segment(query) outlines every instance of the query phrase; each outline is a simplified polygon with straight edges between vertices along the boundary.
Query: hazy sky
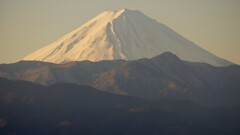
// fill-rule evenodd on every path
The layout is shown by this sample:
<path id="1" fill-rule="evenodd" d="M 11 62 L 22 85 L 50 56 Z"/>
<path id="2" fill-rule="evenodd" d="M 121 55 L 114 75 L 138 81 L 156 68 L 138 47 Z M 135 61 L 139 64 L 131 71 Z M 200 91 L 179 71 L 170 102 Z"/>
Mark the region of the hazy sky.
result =
<path id="1" fill-rule="evenodd" d="M 236 63 L 240 65 L 240 0 L 0 0 L 0 63 L 4 63 L 15 62 L 32 52 L 42 47 L 51 43 L 66 34 L 79 27 L 83 24 L 103 11 L 108 10 L 127 8 L 140 10 L 146 15 L 168 26 L 185 37 L 202 47 L 216 55 Z"/>

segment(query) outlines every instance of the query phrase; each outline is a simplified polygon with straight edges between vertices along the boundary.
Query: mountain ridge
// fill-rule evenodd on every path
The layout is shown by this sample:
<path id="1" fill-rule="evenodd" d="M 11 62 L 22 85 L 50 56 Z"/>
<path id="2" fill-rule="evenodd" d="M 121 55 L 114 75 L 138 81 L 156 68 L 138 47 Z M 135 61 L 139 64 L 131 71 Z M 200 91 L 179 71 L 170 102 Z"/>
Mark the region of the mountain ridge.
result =
<path id="1" fill-rule="evenodd" d="M 128 95 L 142 98 L 153 99 L 173 99 L 192 100 L 202 105 L 211 107 L 218 106 L 233 106 L 239 104 L 239 99 L 240 91 L 238 90 L 240 87 L 239 83 L 240 77 L 240 66 L 236 65 L 225 67 L 216 67 L 206 64 L 183 61 L 174 54 L 172 53 L 166 52 L 151 59 L 143 58 L 144 59 L 126 61 L 122 60 L 109 60 L 94 62 L 87 61 L 79 62 L 72 62 L 64 64 L 58 64 L 38 62 L 33 63 L 28 61 L 6 65 L 0 65 L 0 77 L 8 78 L 14 80 L 26 80 L 46 85 L 50 85 L 59 82 L 73 83 L 83 85 L 88 85 L 101 90 L 110 92 L 115 94 Z"/>

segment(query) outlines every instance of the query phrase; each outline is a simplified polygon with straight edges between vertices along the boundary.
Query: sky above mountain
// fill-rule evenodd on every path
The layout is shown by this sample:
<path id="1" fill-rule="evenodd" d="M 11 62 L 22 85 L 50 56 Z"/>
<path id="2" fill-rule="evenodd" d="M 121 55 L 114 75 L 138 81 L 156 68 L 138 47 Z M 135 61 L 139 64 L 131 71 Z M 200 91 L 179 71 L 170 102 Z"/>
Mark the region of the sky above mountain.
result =
<path id="1" fill-rule="evenodd" d="M 148 16 L 168 26 L 177 32 L 200 46 L 216 55 L 236 63 L 240 65 L 240 56 L 239 52 L 240 48 L 240 15 L 240 1 L 238 0 L 180 0 L 147 0 L 116 1 L 108 0 L 73 0 L 69 1 L 65 0 L 43 0 L 39 1 L 27 0 L 0 0 L 0 62 L 3 63 L 15 62 L 21 59 L 28 54 L 56 40 L 60 37 L 79 27 L 83 24 L 103 11 L 108 10 L 127 8 L 130 9 L 136 9 L 141 11 Z"/>

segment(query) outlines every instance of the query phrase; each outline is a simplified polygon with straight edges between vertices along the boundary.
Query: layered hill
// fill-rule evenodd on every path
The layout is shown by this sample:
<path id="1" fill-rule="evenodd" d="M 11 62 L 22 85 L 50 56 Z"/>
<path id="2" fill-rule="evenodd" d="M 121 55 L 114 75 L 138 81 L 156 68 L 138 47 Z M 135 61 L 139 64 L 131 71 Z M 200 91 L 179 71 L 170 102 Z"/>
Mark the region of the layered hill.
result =
<path id="1" fill-rule="evenodd" d="M 175 55 L 169 52 L 168 52 L 150 59 L 144 59 L 129 61 L 118 60 L 94 62 L 87 61 L 79 62 L 72 62 L 64 64 L 58 64 L 39 62 L 28 62 L 24 61 L 12 64 L 4 64 L 0 65 L 0 76 L 14 80 L 25 80 L 46 85 L 50 85 L 59 82 L 63 82 L 87 85 L 94 87 L 103 91 L 106 91 L 117 94 L 126 95 L 150 99 L 169 99 L 190 100 L 209 107 L 222 106 L 234 106 L 239 105 L 240 87 L 239 80 L 240 82 L 240 68 L 238 65 L 234 65 L 227 67 L 215 67 L 208 64 L 182 61 Z"/>
<path id="2" fill-rule="evenodd" d="M 23 60 L 51 62 L 54 63 L 64 63 L 72 61 L 80 61 L 87 60 L 94 61 L 123 59 L 124 60 L 134 60 L 142 58 L 152 58 L 167 51 L 173 53 L 183 60 L 186 60 L 192 62 L 196 62 L 207 63 L 216 66 L 227 66 L 233 64 L 212 54 L 201 48 L 164 25 L 148 17 L 139 11 L 135 10 L 121 9 L 123 10 L 111 11 L 105 11 L 82 26 L 66 35 L 54 42 L 34 52 L 23 58 Z"/>
<path id="3" fill-rule="evenodd" d="M 134 134 L 143 135 L 155 134 L 170 135 L 179 134 L 192 135 L 225 134 L 238 135 L 240 131 L 238 127 L 240 118 L 239 115 L 240 111 L 239 107 L 231 108 L 206 109 L 190 101 L 168 100 L 157 100 L 153 101 L 140 99 L 126 96 L 115 95 L 99 91 L 90 87 L 63 83 L 59 83 L 48 86 L 44 86 L 32 83 L 21 81 L 12 81 L 0 78 L 0 135 L 9 135 L 13 134 L 22 135 L 76 135 L 82 134 L 93 135 L 130 135 Z"/>

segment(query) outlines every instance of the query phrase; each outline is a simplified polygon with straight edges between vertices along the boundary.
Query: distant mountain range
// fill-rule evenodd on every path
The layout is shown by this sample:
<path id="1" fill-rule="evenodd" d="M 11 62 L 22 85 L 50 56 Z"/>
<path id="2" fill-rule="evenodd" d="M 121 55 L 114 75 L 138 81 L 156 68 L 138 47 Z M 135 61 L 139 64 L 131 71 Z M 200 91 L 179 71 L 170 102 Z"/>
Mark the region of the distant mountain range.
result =
<path id="1" fill-rule="evenodd" d="M 134 134 L 143 135 L 153 135 L 155 134 L 170 135 L 182 134 L 187 135 L 208 135 L 213 134 L 224 135 L 229 134 L 234 135 L 238 135 L 240 132 L 238 125 L 240 124 L 240 119 L 239 115 L 240 111 L 239 107 L 224 108 L 208 109 L 200 106 L 190 101 L 182 100 L 147 100 L 125 96 L 115 95 L 97 90 L 87 86 L 82 86 L 73 84 L 59 83 L 47 87 L 45 86 L 23 81 L 12 81 L 0 78 L 0 135 L 9 135 L 13 134 L 18 135 L 77 135 L 81 134 L 92 135 L 130 135 Z"/>
<path id="2" fill-rule="evenodd" d="M 30 54 L 17 63 L 9 64 L 0 64 L 0 135 L 118 135 L 240 135 L 240 66 L 218 57 L 201 48 L 164 25 L 146 16 L 138 10 L 123 9 L 115 11 L 105 11 L 82 26 L 53 43 Z"/>
<path id="3" fill-rule="evenodd" d="M 195 62 L 207 63 L 216 66 L 228 66 L 233 64 L 226 60 L 220 58 L 212 54 L 201 48 L 164 25 L 148 17 L 139 11 L 135 10 L 121 9 L 123 10 L 109 11 L 105 11 L 82 26 L 59 39 L 51 44 L 36 51 L 23 58 L 23 60 L 51 62 L 56 63 L 65 63 L 73 61 L 79 61 L 88 60 L 92 61 L 111 60 L 116 60 L 120 59 L 127 60 L 134 60 L 142 58 L 151 58 L 156 56 L 165 52 L 171 52 L 179 57 L 180 59 Z"/>
<path id="4" fill-rule="evenodd" d="M 240 105 L 240 82 L 239 84 L 240 76 L 240 66 L 234 65 L 227 67 L 214 67 L 207 64 L 182 61 L 175 55 L 169 52 L 167 52 L 150 59 L 142 59 L 130 61 L 117 60 L 94 62 L 87 61 L 79 62 L 72 62 L 64 64 L 57 64 L 41 62 L 22 61 L 14 64 L 4 64 L 0 65 L 0 77 L 8 78 L 14 80 L 24 80 L 46 85 L 49 85 L 60 82 L 72 83 L 91 86 L 101 90 L 102 91 L 107 91 L 112 93 L 150 99 L 173 99 L 190 100 L 202 105 L 210 107 L 225 106 L 235 106 Z"/>

